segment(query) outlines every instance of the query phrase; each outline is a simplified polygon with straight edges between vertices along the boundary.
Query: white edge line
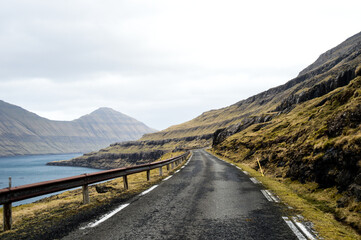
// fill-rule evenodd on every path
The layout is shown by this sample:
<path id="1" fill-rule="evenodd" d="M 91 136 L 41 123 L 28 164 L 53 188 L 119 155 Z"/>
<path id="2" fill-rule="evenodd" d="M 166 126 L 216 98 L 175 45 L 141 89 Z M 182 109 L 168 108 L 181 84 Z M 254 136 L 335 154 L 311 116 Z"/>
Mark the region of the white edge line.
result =
<path id="1" fill-rule="evenodd" d="M 288 217 L 282 217 L 283 219 L 290 228 L 294 233 L 299 240 L 307 240 L 297 228 L 293 223 Z"/>
<path id="2" fill-rule="evenodd" d="M 265 190 L 265 192 L 267 192 L 272 199 L 276 202 L 280 202 L 278 198 L 273 195 L 269 190 Z"/>
<path id="3" fill-rule="evenodd" d="M 250 178 L 251 181 L 255 184 L 261 184 L 258 180 L 254 178 Z"/>
<path id="4" fill-rule="evenodd" d="M 264 191 L 266 190 L 261 190 L 262 194 L 265 196 L 268 201 L 273 202 L 272 198 Z"/>
<path id="5" fill-rule="evenodd" d="M 182 169 L 186 166 L 182 166 L 181 169 Z"/>
<path id="6" fill-rule="evenodd" d="M 239 168 L 237 169 L 242 170 L 240 167 L 236 166 L 236 168 Z"/>
<path id="7" fill-rule="evenodd" d="M 88 228 L 92 228 L 96 226 L 105 221 L 120 211 L 129 205 L 129 203 L 125 204 L 122 204 L 121 206 L 107 214 L 106 214 L 103 216 L 98 220 L 94 222 L 87 225 L 87 226 L 79 228 L 82 230 Z"/>
<path id="8" fill-rule="evenodd" d="M 159 186 L 157 185 L 155 185 L 150 188 L 146 190 L 139 194 L 139 196 L 142 196 L 152 191 L 153 190 L 157 187 Z"/>
<path id="9" fill-rule="evenodd" d="M 246 171 L 243 171 L 244 174 L 248 175 L 250 174 Z"/>
<path id="10" fill-rule="evenodd" d="M 96 226 L 110 218 L 120 211 L 127 207 L 130 204 L 128 203 L 126 204 L 124 204 L 119 207 L 111 212 L 107 214 L 106 214 L 98 220 L 92 223 L 91 223 L 84 227 L 79 228 L 81 229 L 92 228 Z M 155 185 L 150 188 L 146 190 L 139 194 L 139 196 L 142 196 L 150 192 L 155 189 L 159 185 Z M 174 175 L 171 175 L 164 179 L 163 181 L 165 181 L 171 178 Z M 186 166 L 189 163 L 190 159 L 189 159 L 186 163 Z M 177 170 L 175 173 L 179 172 L 181 170 Z M 185 166 L 181 167 L 184 168 L 184 167 Z"/>
<path id="11" fill-rule="evenodd" d="M 170 179 L 173 175 L 171 175 L 166 178 L 162 180 L 165 181 L 166 181 Z"/>
<path id="12" fill-rule="evenodd" d="M 307 237 L 312 240 L 315 240 L 314 236 L 313 236 L 301 222 L 297 221 L 298 220 L 294 217 L 292 217 L 292 219 L 294 222 L 298 227 L 306 236 Z"/>
<path id="13" fill-rule="evenodd" d="M 177 173 L 181 170 L 177 170 L 177 171 L 174 172 Z"/>

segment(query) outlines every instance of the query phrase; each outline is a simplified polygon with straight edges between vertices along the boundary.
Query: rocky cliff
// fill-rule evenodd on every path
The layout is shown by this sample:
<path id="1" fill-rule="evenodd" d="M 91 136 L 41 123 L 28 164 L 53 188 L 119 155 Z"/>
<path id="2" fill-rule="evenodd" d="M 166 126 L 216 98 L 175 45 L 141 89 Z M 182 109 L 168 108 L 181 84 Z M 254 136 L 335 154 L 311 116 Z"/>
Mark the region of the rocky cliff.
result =
<path id="1" fill-rule="evenodd" d="M 112 143 L 122 141 L 136 140 L 146 133 L 155 132 L 144 124 L 130 117 L 109 108 L 101 108 L 85 116 L 73 121 L 52 121 L 41 117 L 17 106 L 1 101 L 0 102 L 0 156 L 35 154 L 48 154 L 78 152 L 87 152 L 97 150 L 107 146 Z"/>

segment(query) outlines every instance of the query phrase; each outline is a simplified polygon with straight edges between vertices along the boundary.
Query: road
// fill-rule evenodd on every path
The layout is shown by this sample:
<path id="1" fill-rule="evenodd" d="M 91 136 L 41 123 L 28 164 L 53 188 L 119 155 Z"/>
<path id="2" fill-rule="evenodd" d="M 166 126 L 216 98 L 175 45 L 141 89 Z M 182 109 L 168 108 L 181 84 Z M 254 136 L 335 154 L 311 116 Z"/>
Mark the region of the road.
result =
<path id="1" fill-rule="evenodd" d="M 175 174 L 169 179 L 162 182 L 146 194 L 136 197 L 120 208 L 117 213 L 100 223 L 91 223 L 87 225 L 83 224 L 83 229 L 79 229 L 70 233 L 63 240 L 76 239 L 189 239 L 275 239 L 298 239 L 283 220 L 285 208 L 282 204 L 268 201 L 262 193 L 263 186 L 252 182 L 248 176 L 235 167 L 216 158 L 203 150 L 195 150 L 188 165 Z"/>

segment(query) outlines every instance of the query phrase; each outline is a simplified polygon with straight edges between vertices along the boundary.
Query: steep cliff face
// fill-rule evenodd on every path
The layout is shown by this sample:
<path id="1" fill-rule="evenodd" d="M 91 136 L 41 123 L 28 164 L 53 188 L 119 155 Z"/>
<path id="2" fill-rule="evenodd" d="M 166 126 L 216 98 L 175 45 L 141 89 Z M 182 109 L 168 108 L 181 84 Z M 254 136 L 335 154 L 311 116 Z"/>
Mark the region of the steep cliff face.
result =
<path id="1" fill-rule="evenodd" d="M 140 122 L 123 114 L 108 108 L 102 108 L 97 110 L 90 114 L 73 121 L 52 121 L 41 117 L 17 106 L 9 104 L 0 100 L 0 156 L 32 154 L 66 153 L 73 152 L 87 152 L 97 150 L 110 144 L 115 142 L 133 140 L 140 138 L 145 133 L 153 132 L 154 130 Z"/>

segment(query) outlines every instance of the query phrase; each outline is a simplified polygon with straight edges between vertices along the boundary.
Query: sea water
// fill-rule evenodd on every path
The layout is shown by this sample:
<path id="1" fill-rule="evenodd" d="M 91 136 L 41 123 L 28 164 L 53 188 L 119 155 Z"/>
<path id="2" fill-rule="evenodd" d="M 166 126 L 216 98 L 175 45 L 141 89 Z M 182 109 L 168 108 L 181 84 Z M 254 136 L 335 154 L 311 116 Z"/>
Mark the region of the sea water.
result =
<path id="1" fill-rule="evenodd" d="M 65 160 L 80 156 L 82 154 L 57 154 L 55 155 L 32 155 L 8 157 L 0 157 L 0 189 L 9 187 L 9 177 L 11 177 L 12 187 L 17 186 L 34 183 L 68 177 L 102 170 L 82 167 L 54 166 L 46 165 L 47 162 Z M 40 196 L 34 198 L 28 199 L 13 203 L 14 206 L 33 202 L 45 197 L 56 194 L 56 193 Z"/>

